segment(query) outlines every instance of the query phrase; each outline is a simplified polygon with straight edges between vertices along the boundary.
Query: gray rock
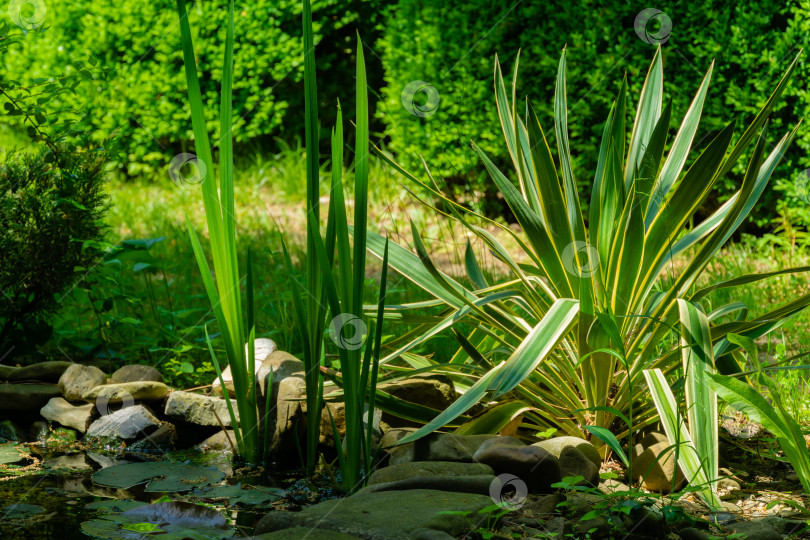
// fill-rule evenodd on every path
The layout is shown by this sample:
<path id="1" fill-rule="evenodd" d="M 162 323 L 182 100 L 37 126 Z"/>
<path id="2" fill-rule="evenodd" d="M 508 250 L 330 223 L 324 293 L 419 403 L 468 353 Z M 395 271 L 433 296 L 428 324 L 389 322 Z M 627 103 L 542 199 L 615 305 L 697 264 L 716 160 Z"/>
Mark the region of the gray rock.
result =
<path id="1" fill-rule="evenodd" d="M 412 540 L 411 532 L 421 529 L 430 529 L 440 531 L 456 537 L 479 526 L 477 511 L 492 504 L 490 496 L 417 489 L 405 491 L 388 491 L 355 495 L 344 499 L 333 499 L 306 508 L 300 512 L 271 512 L 261 519 L 254 530 L 257 535 L 293 527 L 316 527 L 354 535 L 366 539 Z M 452 511 L 469 512 L 469 516 L 437 514 L 441 511 Z M 484 522 L 487 516 L 482 516 L 480 521 Z"/>
<path id="2" fill-rule="evenodd" d="M 86 366 L 79 364 L 73 364 L 60 376 L 58 384 L 58 388 L 63 397 L 68 401 L 80 401 L 85 393 L 100 385 L 104 385 L 107 380 L 106 374 L 98 368 L 93 366 Z"/>
<path id="3" fill-rule="evenodd" d="M 51 398 L 59 396 L 59 391 L 56 385 L 20 384 L 0 384 L 0 410 L 9 411 L 28 412 L 39 411 Z"/>
<path id="4" fill-rule="evenodd" d="M 55 469 L 89 470 L 93 467 L 89 464 L 88 464 L 84 453 L 79 453 L 56 456 L 46 456 L 44 465 L 48 468 Z"/>
<path id="5" fill-rule="evenodd" d="M 539 497 L 541 498 L 531 499 L 521 508 L 521 512 L 526 516 L 536 518 L 545 518 L 551 515 L 558 514 L 560 510 L 557 505 L 566 501 L 566 496 L 560 493 L 555 493 Z"/>
<path id="6" fill-rule="evenodd" d="M 135 402 L 159 400 L 167 397 L 172 390 L 163 383 L 152 381 L 107 384 L 95 387 L 83 394 L 82 399 L 87 402 L 94 403 L 102 414 L 108 412 L 107 406 L 117 404 L 131 405 Z"/>
<path id="7" fill-rule="evenodd" d="M 102 439 L 111 438 L 126 440 L 133 440 L 147 436 L 157 430 L 162 423 L 142 405 L 136 405 L 131 407 L 127 407 L 108 415 L 103 416 L 91 424 L 84 438 L 98 438 Z"/>
<path id="8" fill-rule="evenodd" d="M 440 433 L 431 433 L 413 442 L 395 447 L 390 450 L 390 464 L 395 464 L 416 461 L 448 461 L 473 462 L 473 456 L 483 442 L 493 437 L 490 435 L 474 435 L 468 436 Z"/>
<path id="9" fill-rule="evenodd" d="M 62 375 L 73 363 L 66 361 L 48 361 L 22 367 L 14 371 L 7 375 L 8 382 L 28 381 L 51 382 L 56 383 Z"/>
<path id="10" fill-rule="evenodd" d="M 623 483 L 615 479 L 609 479 L 600 481 L 599 488 L 602 492 L 609 495 L 615 493 L 628 492 L 630 491 L 630 487 Z"/>
<path id="11" fill-rule="evenodd" d="M 479 456 L 490 447 L 502 445 L 505 446 L 513 446 L 524 447 L 527 445 L 515 437 L 509 436 L 496 436 L 484 441 L 473 455 L 473 461 L 477 461 Z"/>
<path id="12" fill-rule="evenodd" d="M 685 477 L 675 461 L 674 450 L 668 441 L 656 442 L 646 447 L 644 441 L 649 442 L 654 441 L 654 433 L 650 433 L 641 444 L 635 445 L 632 455 L 632 464 L 634 480 L 642 482 L 642 487 L 651 491 L 662 493 L 669 493 L 673 488 L 678 491 L 685 481 Z"/>
<path id="13" fill-rule="evenodd" d="M 594 463 L 598 470 L 601 466 L 602 460 L 598 450 L 589 442 L 581 438 L 570 436 L 562 436 L 536 442 L 532 445 L 542 448 L 559 459 L 562 452 L 567 447 L 572 446 L 576 448 L 590 460 Z"/>
<path id="14" fill-rule="evenodd" d="M 49 400 L 47 404 L 40 410 L 40 414 L 46 419 L 74 429 L 81 433 L 85 433 L 91 422 L 94 406 L 91 404 L 73 405 L 66 400 L 60 397 L 56 397 Z"/>
<path id="15" fill-rule="evenodd" d="M 274 394 L 270 399 L 277 405 L 270 413 L 270 417 L 267 423 L 269 428 L 270 452 L 282 459 L 297 463 L 297 447 L 305 448 L 306 408 L 306 384 L 301 376 L 290 376 L 279 381 L 278 386 L 273 382 Z M 264 422 L 260 422 L 263 430 Z"/>
<path id="16" fill-rule="evenodd" d="M 170 394 L 165 406 L 164 413 L 168 417 L 200 426 L 220 426 L 220 421 L 224 427 L 230 427 L 232 424 L 225 399 L 181 391 L 175 391 Z M 238 422 L 239 416 L 236 402 L 231 400 L 232 408 Z"/>
<path id="17" fill-rule="evenodd" d="M 414 428 L 394 428 L 384 432 L 380 442 L 381 449 L 391 450 L 396 447 L 394 446 L 399 440 L 412 433 L 417 430 Z"/>
<path id="18" fill-rule="evenodd" d="M 174 445 L 176 438 L 176 432 L 174 426 L 169 423 L 163 423 L 158 429 L 130 446 L 129 449 L 134 452 L 157 453 L 162 453 L 170 451 L 174 449 Z"/>
<path id="19" fill-rule="evenodd" d="M 595 487 L 599 485 L 599 468 L 575 446 L 567 446 L 563 448 L 558 460 L 560 465 L 561 475 L 564 478 L 570 476 L 584 476 L 583 480 L 575 484 L 582 486 L 591 486 Z"/>
<path id="20" fill-rule="evenodd" d="M 282 351 L 276 351 L 267 355 L 259 365 L 257 376 L 257 382 L 259 386 L 259 395 L 261 401 L 266 395 L 266 387 L 268 378 L 272 377 L 272 382 L 275 392 L 279 383 L 288 377 L 294 377 L 303 378 L 305 374 L 305 363 L 289 353 Z"/>
<path id="21" fill-rule="evenodd" d="M 260 338 L 253 341 L 255 349 L 254 354 L 254 373 L 257 377 L 257 381 L 267 374 L 262 375 L 261 371 L 265 359 L 278 350 L 274 341 L 266 338 Z M 225 383 L 225 387 L 230 397 L 235 397 L 233 379 L 233 375 L 229 364 L 222 372 L 222 378 Z M 214 395 L 220 396 L 224 396 L 219 376 L 212 381 L 212 391 Z M 248 350 L 247 343 L 245 349 L 245 357 L 247 360 Z"/>
<path id="22" fill-rule="evenodd" d="M 130 364 L 122 367 L 115 371 L 110 378 L 110 383 L 123 383 L 147 381 L 158 382 L 163 383 L 163 377 L 161 372 L 151 366 L 138 364 Z"/>
<path id="23" fill-rule="evenodd" d="M 780 533 L 789 535 L 798 533 L 803 530 L 806 526 L 804 521 L 797 519 L 787 519 L 777 516 L 767 516 L 758 521 L 764 525 L 767 525 Z"/>
<path id="24" fill-rule="evenodd" d="M 385 467 L 374 471 L 368 481 L 368 485 L 387 483 L 414 477 L 454 477 L 484 475 L 493 475 L 493 469 L 487 465 L 476 463 L 446 462 L 409 462 Z"/>
<path id="25" fill-rule="evenodd" d="M 526 484 L 530 493 L 548 493 L 552 491 L 551 485 L 561 480 L 560 462 L 552 455 L 539 447 L 531 446 L 522 447 L 501 445 L 491 447 L 479 455 L 478 462 L 489 465 L 494 471 L 496 475 L 507 474 L 516 476 Z"/>
<path id="26" fill-rule="evenodd" d="M 417 404 L 434 409 L 437 413 L 443 411 L 453 403 L 457 397 L 452 380 L 444 375 L 425 374 L 417 375 L 387 383 L 378 384 L 378 390 L 386 393 L 399 400 Z M 397 427 L 422 427 L 418 423 L 408 420 L 399 418 L 389 413 L 383 413 L 381 420 L 381 429 L 385 431 Z"/>

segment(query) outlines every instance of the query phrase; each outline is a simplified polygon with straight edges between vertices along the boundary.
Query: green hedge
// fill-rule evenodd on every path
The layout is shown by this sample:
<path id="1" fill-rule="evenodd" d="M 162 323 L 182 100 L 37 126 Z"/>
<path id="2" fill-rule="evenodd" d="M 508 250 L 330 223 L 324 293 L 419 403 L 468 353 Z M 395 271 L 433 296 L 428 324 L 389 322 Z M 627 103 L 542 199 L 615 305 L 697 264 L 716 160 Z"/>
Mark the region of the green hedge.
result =
<path id="1" fill-rule="evenodd" d="M 500 2 L 447 0 L 440 2 L 401 0 L 386 13 L 382 38 L 378 43 L 385 69 L 384 103 L 377 108 L 390 138 L 389 149 L 412 167 L 418 166 L 418 153 L 423 155 L 437 177 L 471 183 L 479 195 L 490 191 L 486 182 L 475 180 L 481 169 L 468 144 L 471 139 L 505 161 L 506 152 L 495 107 L 492 78 L 494 57 L 497 52 L 509 82 L 517 50 L 521 49 L 518 95 L 528 95 L 548 136 L 553 137 L 553 95 L 556 70 L 561 50 L 567 45 L 569 126 L 575 176 L 583 188 L 592 182 L 602 126 L 625 72 L 632 97 L 632 119 L 638 94 L 655 48 L 638 37 L 634 29 L 635 16 L 645 5 L 620 1 L 600 2 Z M 713 58 L 717 62 L 697 139 L 697 147 L 708 143 L 710 136 L 736 116 L 740 130 L 764 101 L 793 57 L 808 41 L 807 2 L 785 4 L 766 0 L 743 0 L 739 2 L 661 2 L 656 6 L 672 19 L 672 31 L 663 47 L 665 67 L 665 96 L 673 98 L 673 132 L 677 127 Z M 810 98 L 805 95 L 801 75 L 808 64 L 806 51 L 798 75 L 777 111 L 769 133 L 771 144 L 810 110 Z M 413 81 L 424 81 L 439 91 L 439 104 L 431 116 L 412 115 L 403 105 L 403 89 Z M 802 130 L 777 177 L 788 177 L 788 170 L 810 166 L 804 159 L 810 146 L 810 130 Z M 777 195 L 772 189 L 763 197 L 758 216 L 761 225 Z M 735 175 L 725 179 L 721 192 L 728 195 L 743 171 L 735 170 Z"/>
<path id="2" fill-rule="evenodd" d="M 102 141 L 112 134 L 123 151 L 118 165 L 131 175 L 165 168 L 172 156 L 191 147 L 191 120 L 187 103 L 175 0 L 72 0 L 68 2 L 48 2 L 45 22 L 49 30 L 31 36 L 4 58 L 4 75 L 12 79 L 46 77 L 90 56 L 118 70 L 108 85 L 90 84 L 86 90 L 62 97 L 76 108 L 91 102 L 88 112 L 95 138 Z M 293 136 L 303 129 L 303 111 L 301 31 L 301 2 L 297 0 L 254 0 L 243 4 L 236 14 L 235 30 L 238 37 L 235 53 L 234 108 L 235 114 L 234 135 L 236 143 L 261 143 L 284 132 Z M 362 16 L 373 22 L 371 0 L 356 0 L 349 7 L 343 0 L 321 0 L 312 2 L 317 33 L 326 41 L 316 52 L 320 70 L 325 74 L 320 92 L 326 123 L 338 97 L 345 104 L 344 109 L 352 115 L 354 73 L 355 21 Z M 209 133 L 218 133 L 218 97 L 224 47 L 225 0 L 194 1 L 189 7 L 196 50 L 209 123 Z"/>

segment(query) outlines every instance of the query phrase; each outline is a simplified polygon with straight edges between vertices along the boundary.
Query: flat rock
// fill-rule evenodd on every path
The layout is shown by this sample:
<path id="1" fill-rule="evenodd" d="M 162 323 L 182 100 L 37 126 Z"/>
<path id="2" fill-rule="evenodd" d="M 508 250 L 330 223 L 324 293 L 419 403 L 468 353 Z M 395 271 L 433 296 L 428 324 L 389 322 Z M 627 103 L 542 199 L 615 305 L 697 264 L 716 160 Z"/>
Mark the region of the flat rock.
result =
<path id="1" fill-rule="evenodd" d="M 376 470 L 368 480 L 368 485 L 380 484 L 402 480 L 414 477 L 456 477 L 482 475 L 493 475 L 492 467 L 479 463 L 439 462 L 412 462 L 393 465 Z"/>
<path id="2" fill-rule="evenodd" d="M 299 512 L 285 512 L 275 511 L 265 515 L 254 528 L 257 535 L 297 527 L 326 529 L 367 539 L 412 540 L 411 533 L 421 529 L 429 529 L 443 532 L 455 538 L 479 526 L 476 513 L 483 508 L 492 504 L 492 499 L 485 495 L 417 489 L 405 491 L 389 491 L 359 494 L 343 499 L 332 499 L 307 508 Z M 470 512 L 468 516 L 460 515 L 437 514 L 442 511 Z M 480 520 L 485 521 L 487 516 L 482 515 Z"/>
<path id="3" fill-rule="evenodd" d="M 7 379 L 9 382 L 24 381 L 57 382 L 65 371 L 75 363 L 66 361 L 47 361 L 22 367 L 9 374 Z"/>
<path id="4" fill-rule="evenodd" d="M 50 399 L 46 405 L 40 410 L 40 414 L 46 419 L 74 429 L 81 433 L 85 433 L 91 422 L 93 414 L 93 404 L 73 405 L 66 400 L 60 397 L 56 397 Z"/>
<path id="5" fill-rule="evenodd" d="M 220 426 L 220 422 L 226 427 L 230 427 L 232 423 L 225 399 L 182 391 L 175 391 L 170 394 L 165 406 L 164 413 L 168 417 L 201 426 Z M 236 418 L 239 419 L 239 415 L 236 402 L 231 399 L 231 405 Z"/>
<path id="6" fill-rule="evenodd" d="M 415 476 L 388 482 L 369 485 L 361 489 L 356 493 L 373 493 L 387 491 L 422 489 L 485 495 L 489 494 L 493 485 L 497 480 L 493 474 L 482 474 L 480 475 L 452 476 Z"/>
<path id="7" fill-rule="evenodd" d="M 543 449 L 550 453 L 559 459 L 561 454 L 564 449 L 570 446 L 574 447 L 587 457 L 598 469 L 601 467 L 602 459 L 596 447 L 584 439 L 571 436 L 562 436 L 536 442 L 532 445 Z"/>
<path id="8" fill-rule="evenodd" d="M 431 433 L 413 442 L 391 448 L 389 452 L 391 465 L 415 461 L 444 461 L 473 462 L 473 456 L 478 449 L 486 440 L 491 439 L 493 435 L 473 435 L 467 436 L 442 433 Z"/>
<path id="9" fill-rule="evenodd" d="M 93 366 L 86 366 L 79 364 L 73 364 L 59 377 L 58 387 L 61 394 L 68 401 L 81 401 L 83 395 L 97 386 L 106 384 L 107 378 L 106 374 L 98 368 Z"/>
<path id="10" fill-rule="evenodd" d="M 747 540 L 781 540 L 784 536 L 772 527 L 770 523 L 757 520 L 752 521 L 741 521 L 726 527 L 731 530 L 736 534 L 740 534 Z"/>
<path id="11" fill-rule="evenodd" d="M 524 447 L 501 445 L 499 446 L 492 446 L 479 455 L 478 462 L 488 465 L 493 469 L 496 475 L 506 474 L 515 476 L 527 485 L 529 493 L 550 493 L 553 489 L 551 485 L 561 480 L 561 470 L 559 461 L 550 453 L 538 447 L 530 446 Z"/>
<path id="12" fill-rule="evenodd" d="M 20 369 L 19 367 L 13 366 L 0 365 L 0 380 L 6 381 L 8 377 Z"/>
<path id="13" fill-rule="evenodd" d="M 158 382 L 163 383 L 163 377 L 160 371 L 151 366 L 138 364 L 130 364 L 122 367 L 115 371 L 110 378 L 110 382 L 115 383 L 123 383 L 147 381 Z"/>
<path id="14" fill-rule="evenodd" d="M 60 395 L 57 385 L 20 384 L 0 384 L 0 410 L 9 411 L 27 412 L 38 411 L 52 398 Z"/>
<path id="15" fill-rule="evenodd" d="M 509 436 L 494 436 L 481 444 L 473 455 L 473 461 L 477 461 L 478 457 L 489 448 L 493 446 L 498 446 L 502 445 L 507 446 L 512 446 L 525 447 L 527 445 L 515 437 Z"/>
<path id="16" fill-rule="evenodd" d="M 142 405 L 130 406 L 100 418 L 91 424 L 84 438 L 113 438 L 127 440 L 139 439 L 156 431 L 162 423 Z"/>
<path id="17" fill-rule="evenodd" d="M 135 382 L 108 384 L 97 386 L 82 395 L 82 399 L 91 403 L 95 402 L 101 413 L 104 414 L 108 411 L 104 410 L 107 405 L 118 404 L 129 405 L 137 401 L 149 401 L 162 399 L 168 396 L 170 392 L 170 388 L 163 383 L 152 381 Z"/>

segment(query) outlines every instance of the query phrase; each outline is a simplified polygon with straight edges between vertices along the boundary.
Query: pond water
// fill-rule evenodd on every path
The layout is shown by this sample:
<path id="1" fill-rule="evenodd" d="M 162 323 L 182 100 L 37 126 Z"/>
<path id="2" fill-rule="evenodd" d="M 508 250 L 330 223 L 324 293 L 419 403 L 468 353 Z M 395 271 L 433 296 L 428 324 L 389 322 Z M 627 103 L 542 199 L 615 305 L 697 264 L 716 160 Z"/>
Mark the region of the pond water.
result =
<path id="1" fill-rule="evenodd" d="M 129 500 L 153 504 L 166 495 L 176 499 L 175 493 L 147 492 L 144 484 L 127 489 L 118 489 L 101 486 L 93 482 L 92 475 L 103 468 L 130 462 L 144 461 L 144 456 L 110 455 L 88 452 L 44 452 L 41 448 L 34 451 L 43 462 L 21 477 L 0 479 L 0 539 L 84 539 L 91 538 L 82 532 L 80 524 L 110 512 L 108 510 L 87 508 L 88 504 L 100 501 Z M 272 475 L 234 475 L 228 456 L 224 454 L 193 452 L 185 452 L 167 456 L 174 462 L 192 462 L 209 466 L 214 465 L 226 474 L 225 484 L 232 486 L 239 484 L 264 487 L 279 492 L 283 482 L 290 486 L 290 475 L 285 475 L 286 482 Z M 266 504 L 255 506 L 232 505 L 233 499 L 201 499 L 192 502 L 211 505 L 222 513 L 236 530 L 236 536 L 249 536 L 259 518 L 271 508 Z M 21 514 L 9 509 L 9 505 L 37 505 L 45 510 L 37 514 Z M 176 498 L 186 498 L 188 491 Z"/>

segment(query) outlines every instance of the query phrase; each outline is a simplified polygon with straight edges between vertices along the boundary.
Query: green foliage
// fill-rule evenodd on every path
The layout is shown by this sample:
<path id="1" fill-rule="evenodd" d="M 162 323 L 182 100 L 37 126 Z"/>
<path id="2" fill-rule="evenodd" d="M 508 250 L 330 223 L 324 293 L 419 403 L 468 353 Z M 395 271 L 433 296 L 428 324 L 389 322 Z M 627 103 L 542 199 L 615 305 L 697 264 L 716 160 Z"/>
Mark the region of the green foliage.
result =
<path id="1" fill-rule="evenodd" d="M 511 3 L 451 0 L 442 3 L 402 0 L 387 10 L 381 39 L 375 46 L 384 60 L 386 86 L 382 89 L 383 103 L 377 108 L 391 142 L 388 147 L 409 170 L 418 169 L 421 154 L 430 165 L 435 178 L 448 180 L 458 196 L 487 204 L 498 201 L 495 186 L 479 173 L 476 154 L 469 144 L 472 139 L 500 166 L 510 158 L 497 140 L 495 103 L 490 99 L 493 55 L 511 59 L 522 49 L 519 93 L 529 96 L 543 125 L 553 117 L 552 104 L 541 99 L 554 91 L 554 60 L 565 46 L 569 57 L 570 143 L 573 169 L 581 192 L 590 193 L 591 172 L 596 167 L 602 127 L 624 72 L 631 95 L 637 95 L 644 81 L 644 67 L 655 46 L 637 37 L 633 23 L 643 5 L 615 0 L 608 2 L 533 2 Z M 810 40 L 810 2 L 773 3 L 767 0 L 746 0 L 741 3 L 703 2 L 665 2 L 655 5 L 672 20 L 672 30 L 662 48 L 669 81 L 665 102 L 673 99 L 673 117 L 681 119 L 690 103 L 697 74 L 704 72 L 713 59 L 717 62 L 700 132 L 695 140 L 695 150 L 702 150 L 731 117 L 745 122 L 757 112 L 762 98 L 777 83 L 783 64 Z M 786 91 L 785 98 L 772 116 L 772 128 L 778 133 L 808 115 L 810 104 L 799 84 Z M 416 117 L 401 104 L 403 90 L 415 79 L 434 86 L 440 99 L 433 115 Z M 804 157 L 810 148 L 810 130 L 802 131 L 774 177 L 791 183 L 795 173 L 810 166 Z M 738 163 L 731 174 L 720 180 L 707 205 L 707 209 L 726 199 L 733 192 L 744 170 Z M 753 214 L 758 224 L 764 224 L 781 195 L 769 190 Z M 425 105 L 425 92 L 416 95 L 417 104 Z M 805 206 L 792 195 L 793 204 Z M 523 102 L 516 105 L 523 115 Z"/>
<path id="2" fill-rule="evenodd" d="M 663 106 L 664 67 L 660 47 L 653 57 L 631 127 L 626 122 L 628 103 L 627 86 L 622 84 L 603 128 L 589 207 L 589 228 L 585 228 L 582 209 L 586 206 L 577 193 L 568 136 L 567 64 L 565 50 L 558 65 L 554 96 L 556 159 L 533 109 L 516 104 L 515 71 L 510 101 L 497 59 L 495 67 L 496 106 L 514 171 L 511 181 L 477 145 L 473 146 L 519 223 L 518 233 L 459 204 L 435 184 L 422 182 L 391 159 L 390 164 L 440 202 L 430 207 L 460 224 L 509 269 L 509 275 L 494 285 L 483 281 L 475 253 L 468 249 L 468 287 L 438 270 L 416 227 L 412 227 L 415 254 L 400 246 L 391 246 L 391 266 L 432 296 L 445 310 L 438 316 L 426 317 L 419 312 L 424 302 L 390 307 L 403 321 L 420 323 L 422 327 L 390 343 L 394 351 L 381 360 L 381 366 L 402 358 L 412 364 L 411 350 L 439 332 L 463 321 L 476 326 L 472 333 L 456 335 L 461 347 L 448 365 L 426 357 L 419 361 L 437 371 L 451 372 L 465 393 L 433 421 L 400 442 L 412 440 L 453 421 L 483 399 L 496 399 L 509 393 L 530 405 L 524 418 L 543 427 L 552 426 L 573 435 L 586 436 L 583 425 L 615 429 L 637 402 L 636 427 L 656 421 L 656 411 L 643 385 L 633 385 L 644 369 L 659 369 L 662 378 L 678 368 L 680 306 L 685 300 L 695 305 L 716 289 L 743 287 L 776 276 L 807 271 L 806 267 L 739 276 L 707 287 L 700 282 L 705 269 L 748 216 L 798 130 L 787 131 L 766 155 L 767 122 L 799 62 L 795 58 L 768 99 L 740 136 L 735 139 L 733 121 L 686 167 L 691 147 L 698 130 L 713 68 L 705 75 L 671 143 L 667 140 L 672 108 Z M 700 330 L 701 348 L 714 343 L 709 361 L 720 371 L 734 365 L 729 356 L 739 346 L 726 337 L 733 332 L 752 339 L 768 334 L 810 304 L 810 294 L 796 294 L 783 305 L 748 321 L 748 308 L 738 302 L 716 307 Z M 686 227 L 717 186 L 742 161 L 746 171 L 736 193 L 708 219 L 696 227 Z M 499 228 L 519 250 L 510 252 L 489 230 Z M 369 249 L 381 257 L 383 239 L 369 232 Z M 697 418 L 710 414 L 712 398 L 707 395 L 706 408 Z M 672 263 L 681 255 L 687 261 L 680 267 Z M 711 434 L 698 443 L 711 446 Z"/>
<path id="3" fill-rule="evenodd" d="M 121 149 L 117 164 L 125 173 L 136 174 L 164 169 L 170 156 L 192 146 L 188 111 L 184 98 L 185 79 L 182 71 L 183 57 L 177 46 L 179 30 L 172 0 L 101 2 L 80 0 L 47 4 L 46 24 L 52 27 L 46 32 L 34 35 L 5 56 L 1 74 L 27 80 L 52 76 L 54 66 L 64 66 L 67 74 L 79 72 L 91 61 L 115 70 L 107 84 L 92 84 L 58 96 L 55 103 L 84 111 L 89 132 L 99 141 L 115 136 Z M 243 36 L 234 58 L 233 134 L 235 143 L 258 142 L 280 134 L 283 124 L 288 135 L 302 132 L 302 118 L 294 112 L 303 109 L 303 97 L 298 89 L 302 79 L 300 32 L 301 5 L 298 0 L 258 0 L 243 5 L 235 14 L 235 34 Z M 353 101 L 344 91 L 344 81 L 352 79 L 350 42 L 356 20 L 374 21 L 372 1 L 355 2 L 351 11 L 339 0 L 321 0 L 315 6 L 317 35 L 330 45 L 319 48 L 320 68 L 331 75 L 321 90 L 331 103 L 338 97 L 351 108 Z M 193 1 L 188 10 L 195 22 L 193 34 L 199 64 L 206 65 L 223 56 L 227 1 Z M 207 131 L 218 141 L 217 109 L 221 71 L 220 66 L 207 72 L 200 82 Z"/>
<path id="4" fill-rule="evenodd" d="M 4 352 L 12 346 L 19 347 L 16 353 L 22 353 L 27 347 L 44 342 L 50 335 L 49 317 L 58 306 L 62 297 L 96 259 L 99 254 L 93 249 L 84 249 L 82 241 L 98 239 L 102 231 L 101 219 L 105 211 L 104 176 L 105 154 L 98 152 L 76 152 L 64 147 L 54 147 L 56 154 L 50 149 L 34 153 L 7 153 L 0 158 L 0 340 Z"/>

